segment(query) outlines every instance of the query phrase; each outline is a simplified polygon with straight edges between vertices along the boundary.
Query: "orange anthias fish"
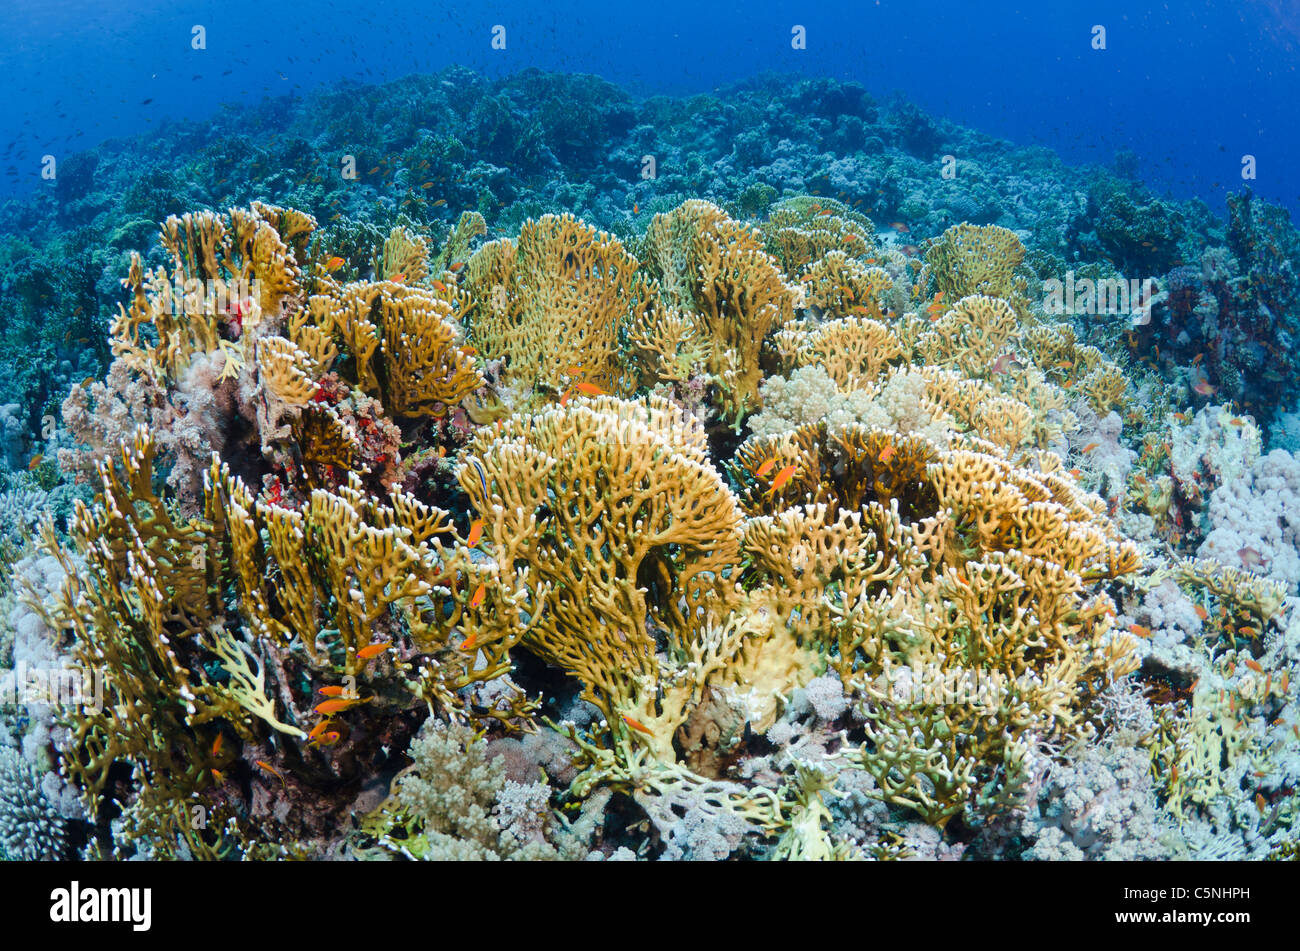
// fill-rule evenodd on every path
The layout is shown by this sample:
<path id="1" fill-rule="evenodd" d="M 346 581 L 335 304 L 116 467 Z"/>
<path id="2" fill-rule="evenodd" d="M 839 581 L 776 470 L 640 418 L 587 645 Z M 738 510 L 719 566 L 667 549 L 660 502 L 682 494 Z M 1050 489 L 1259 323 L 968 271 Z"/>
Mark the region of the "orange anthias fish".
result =
<path id="1" fill-rule="evenodd" d="M 405 281 L 405 277 L 404 273 L 399 273 L 392 276 L 389 280 L 395 283 L 402 283 Z"/>
<path id="2" fill-rule="evenodd" d="M 1149 638 L 1152 632 L 1150 628 L 1142 625 L 1136 624 L 1130 625 L 1129 630 L 1132 634 L 1142 638 Z"/>
<path id="3" fill-rule="evenodd" d="M 327 271 L 332 272 L 343 266 L 346 262 L 344 258 L 339 256 L 332 257 L 326 262 L 325 267 Z"/>
<path id="4" fill-rule="evenodd" d="M 1193 391 L 1200 395 L 1208 397 L 1217 394 L 1218 388 L 1205 380 L 1201 380 L 1192 386 Z"/>
<path id="5" fill-rule="evenodd" d="M 465 266 L 465 261 L 457 261 L 450 264 L 448 269 L 453 273 L 455 273 Z"/>
<path id="6" fill-rule="evenodd" d="M 44 458 L 43 454 L 37 454 L 32 457 L 28 464 L 28 469 L 33 470 L 41 464 Z"/>
<path id="7" fill-rule="evenodd" d="M 482 536 L 484 527 L 484 520 L 480 518 L 473 521 L 466 541 L 467 547 L 473 547 L 477 545 Z"/>
<path id="8" fill-rule="evenodd" d="M 486 591 L 485 584 L 480 583 L 474 592 L 469 602 L 469 607 L 476 608 L 480 606 L 484 600 Z"/>
<path id="9" fill-rule="evenodd" d="M 380 643 L 372 644 L 358 650 L 358 656 L 360 659 L 367 660 L 373 659 L 389 649 L 392 645 L 392 641 L 388 641 Z"/>
<path id="10" fill-rule="evenodd" d="M 1257 567 L 1262 564 L 1263 558 L 1260 552 L 1256 549 L 1252 547 L 1243 547 L 1238 550 L 1237 554 L 1242 563 L 1247 567 Z"/>
<path id="11" fill-rule="evenodd" d="M 460 649 L 465 650 L 475 649 L 476 639 L 476 632 L 472 632 L 460 645 Z"/>
<path id="12" fill-rule="evenodd" d="M 331 685 L 320 688 L 318 692 L 323 696 L 333 698 L 343 696 L 345 692 L 345 688 L 340 685 Z"/>
<path id="13" fill-rule="evenodd" d="M 370 701 L 371 698 L 360 699 L 356 698 L 341 698 L 324 701 L 313 708 L 315 712 L 328 716 L 338 713 Z"/>
<path id="14" fill-rule="evenodd" d="M 626 725 L 632 729 L 647 735 L 653 736 L 653 732 L 638 721 L 624 714 L 621 718 Z"/>
<path id="15" fill-rule="evenodd" d="M 635 202 L 634 203 L 632 211 L 634 215 L 639 214 L 639 204 Z"/>
<path id="16" fill-rule="evenodd" d="M 797 466 L 792 463 L 779 470 L 766 494 L 768 497 L 772 496 L 780 489 L 788 483 L 797 470 Z"/>
<path id="17" fill-rule="evenodd" d="M 1195 607 L 1195 611 L 1199 619 L 1203 621 L 1208 620 L 1208 612 L 1204 606 L 1198 604 Z"/>
<path id="18" fill-rule="evenodd" d="M 1100 444 L 1099 442 L 1093 442 L 1083 447 L 1081 451 L 1084 455 L 1097 449 Z"/>
<path id="19" fill-rule="evenodd" d="M 995 375 L 1005 373 L 1021 366 L 1013 353 L 1008 352 L 1001 355 L 995 360 L 990 371 Z"/>
<path id="20" fill-rule="evenodd" d="M 276 776 L 281 782 L 283 787 L 285 788 L 285 781 L 283 775 L 269 763 L 263 760 L 255 760 L 255 765 L 264 770 Z"/>
<path id="21" fill-rule="evenodd" d="M 1246 665 L 1252 670 L 1258 673 L 1264 672 L 1264 668 L 1257 661 L 1252 658 L 1246 658 L 1245 661 Z"/>
<path id="22" fill-rule="evenodd" d="M 910 229 L 908 225 L 902 222 L 894 222 L 890 223 L 890 227 L 894 230 L 900 233 L 909 233 Z"/>
<path id="23" fill-rule="evenodd" d="M 592 396 L 608 395 L 606 391 L 594 383 L 582 382 L 575 384 L 574 388 L 585 395 Z"/>
<path id="24" fill-rule="evenodd" d="M 431 283 L 434 289 L 442 293 L 447 293 L 447 286 L 442 282 L 434 279 Z"/>
<path id="25" fill-rule="evenodd" d="M 772 470 L 777 460 L 774 458 L 766 461 L 754 472 L 757 477 L 762 477 Z"/>
<path id="26" fill-rule="evenodd" d="M 896 455 L 896 447 L 892 445 L 887 445 L 880 454 L 879 459 L 880 463 L 887 463 Z"/>

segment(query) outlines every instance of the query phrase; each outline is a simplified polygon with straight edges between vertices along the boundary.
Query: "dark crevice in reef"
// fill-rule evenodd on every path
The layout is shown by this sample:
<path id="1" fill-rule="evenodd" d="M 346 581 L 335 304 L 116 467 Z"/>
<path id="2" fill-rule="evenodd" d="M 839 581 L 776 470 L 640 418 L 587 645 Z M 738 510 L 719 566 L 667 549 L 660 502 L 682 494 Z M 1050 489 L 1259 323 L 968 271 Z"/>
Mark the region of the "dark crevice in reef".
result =
<path id="1" fill-rule="evenodd" d="M 578 682 L 557 668 L 546 663 L 526 648 L 518 647 L 511 651 L 511 659 L 514 665 L 510 678 L 530 696 L 543 698 L 539 714 L 555 719 L 562 718 L 571 707 L 581 689 Z"/>

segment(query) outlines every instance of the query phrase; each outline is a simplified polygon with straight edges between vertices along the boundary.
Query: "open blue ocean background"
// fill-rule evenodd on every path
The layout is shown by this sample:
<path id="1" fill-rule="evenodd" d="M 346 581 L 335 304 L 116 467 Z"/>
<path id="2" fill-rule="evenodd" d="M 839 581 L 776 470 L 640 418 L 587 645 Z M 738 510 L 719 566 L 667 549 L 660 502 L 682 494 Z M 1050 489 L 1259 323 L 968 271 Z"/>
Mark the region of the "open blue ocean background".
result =
<path id="1" fill-rule="evenodd" d="M 40 158 L 157 127 L 172 119 L 204 120 L 224 104 L 298 95 L 338 82 L 376 83 L 461 63 L 493 78 L 528 67 L 596 74 L 638 93 L 700 93 L 768 71 L 857 80 L 878 97 L 898 91 L 929 112 L 1022 144 L 1045 144 L 1071 163 L 1112 163 L 1119 148 L 1137 152 L 1140 176 L 1159 193 L 1202 198 L 1219 210 L 1226 192 L 1240 185 L 1242 155 L 1257 156 L 1256 194 L 1298 210 L 1300 199 L 1295 173 L 1300 134 L 1293 112 L 1300 97 L 1300 4 L 1287 0 L 1145 2 L 1098 0 L 954 2 L 950 0 L 826 0 L 814 3 L 751 2 L 594 4 L 580 1 L 456 4 L 415 0 L 362 4 L 336 0 L 267 3 L 263 0 L 108 0 L 8 0 L 0 10 L 0 128 L 0 197 L 38 186 Z M 507 27 L 507 50 L 490 49 L 490 31 L 496 23 Z M 807 27 L 807 50 L 791 49 L 791 27 Z M 207 49 L 191 49 L 191 29 L 206 27 Z M 1106 50 L 1091 49 L 1093 26 L 1106 27 Z"/>

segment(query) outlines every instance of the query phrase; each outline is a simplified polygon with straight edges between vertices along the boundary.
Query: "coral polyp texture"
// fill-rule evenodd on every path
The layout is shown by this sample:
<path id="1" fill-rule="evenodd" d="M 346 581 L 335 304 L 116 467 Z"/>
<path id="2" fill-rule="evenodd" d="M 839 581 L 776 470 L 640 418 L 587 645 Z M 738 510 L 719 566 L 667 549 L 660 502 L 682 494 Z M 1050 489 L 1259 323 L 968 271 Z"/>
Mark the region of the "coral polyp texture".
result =
<path id="1" fill-rule="evenodd" d="M 888 148 L 892 172 L 860 150 L 832 172 L 803 150 L 746 177 L 721 157 L 714 182 L 676 172 L 627 187 L 627 212 L 568 187 L 521 191 L 489 161 L 520 169 L 585 161 L 545 128 L 525 129 L 474 85 L 472 143 L 423 129 L 371 173 L 427 183 L 386 204 L 304 187 L 220 210 L 165 207 L 155 243 L 133 225 L 108 263 L 121 288 L 103 322 L 99 361 L 41 395 L 49 422 L 29 466 L 5 477 L 0 560 L 6 567 L 0 688 L 17 691 L 32 668 L 97 687 L 88 698 L 30 697 L 0 721 L 0 849 L 7 858 L 767 859 L 1280 857 L 1296 854 L 1299 805 L 1300 557 L 1300 467 L 1284 442 L 1293 422 L 1246 411 L 1250 378 L 1229 375 L 1232 342 L 1174 372 L 1152 330 L 1215 305 L 1221 323 L 1257 304 L 1294 309 L 1280 275 L 1249 255 L 1245 232 L 1294 242 L 1290 229 L 1247 197 L 1233 201 L 1229 248 L 1210 246 L 1206 222 L 1179 232 L 1204 269 L 1163 282 L 1146 321 L 1099 321 L 1036 291 L 1060 272 L 1082 221 L 1046 234 L 1039 219 L 1068 207 L 1054 191 L 990 194 L 975 223 L 942 212 L 906 134 Z M 1123 209 L 1164 205 L 1104 175 L 1090 182 L 1116 218 L 1096 225 L 1100 242 L 1124 241 Z M 595 107 L 591 95 L 546 114 L 583 119 L 583 135 L 611 136 L 626 120 Z M 769 183 L 798 161 L 809 165 L 783 193 Z M 883 131 L 919 115 L 899 105 Z"/>

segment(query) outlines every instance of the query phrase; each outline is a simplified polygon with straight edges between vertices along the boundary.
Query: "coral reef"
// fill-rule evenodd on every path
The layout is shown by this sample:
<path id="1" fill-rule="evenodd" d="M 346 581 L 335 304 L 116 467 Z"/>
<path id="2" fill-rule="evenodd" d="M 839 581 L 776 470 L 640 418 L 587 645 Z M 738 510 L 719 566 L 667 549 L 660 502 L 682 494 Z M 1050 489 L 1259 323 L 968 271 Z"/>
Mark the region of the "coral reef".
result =
<path id="1" fill-rule="evenodd" d="M 68 705 L 26 698 L 0 718 L 0 846 L 10 858 L 712 859 L 1094 859 L 1284 855 L 1294 849 L 1300 764 L 1297 461 L 1263 437 L 1273 412 L 1246 412 L 1262 394 L 1254 374 L 1291 334 L 1298 241 L 1286 221 L 1248 195 L 1232 199 L 1226 230 L 1128 180 L 1067 169 L 1032 149 L 1006 152 L 1052 184 L 975 161 L 963 196 L 935 190 L 932 158 L 947 141 L 1007 150 L 898 101 L 881 108 L 853 83 L 753 83 L 719 98 L 635 100 L 600 80 L 530 72 L 494 82 L 456 71 L 401 81 L 402 101 L 376 126 L 376 90 L 319 96 L 285 119 L 292 134 L 264 147 L 295 171 L 270 185 L 242 154 L 247 137 L 203 139 L 214 177 L 185 191 L 174 173 L 141 174 L 101 211 L 93 191 L 123 184 L 128 167 L 105 150 L 74 161 L 58 185 L 56 214 L 87 229 L 82 243 L 0 241 L 0 304 L 33 326 L 43 305 L 70 316 L 58 333 L 9 329 L 0 344 L 25 354 L 1 388 L 0 563 L 7 565 L 0 690 L 32 668 L 103 672 L 103 704 Z M 1144 321 L 1049 306 L 1035 291 L 1070 262 L 1098 283 L 1126 268 L 1160 277 Z M 346 145 L 368 172 L 342 188 L 317 168 Z M 658 178 L 614 175 L 657 154 Z"/>

